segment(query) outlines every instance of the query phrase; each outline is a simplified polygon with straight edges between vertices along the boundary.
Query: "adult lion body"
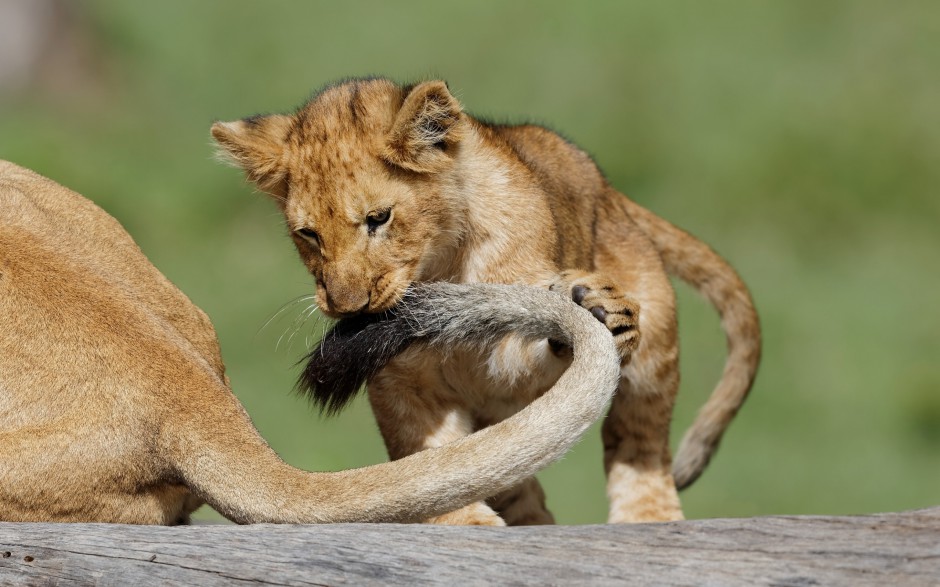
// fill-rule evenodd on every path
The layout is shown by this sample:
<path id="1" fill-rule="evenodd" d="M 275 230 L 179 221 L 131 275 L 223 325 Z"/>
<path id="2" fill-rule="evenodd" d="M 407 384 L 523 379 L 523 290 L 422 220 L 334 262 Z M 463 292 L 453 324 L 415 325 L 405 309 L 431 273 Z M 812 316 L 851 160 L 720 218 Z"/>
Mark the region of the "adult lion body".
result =
<path id="1" fill-rule="evenodd" d="M 616 355 L 608 334 L 589 314 L 558 298 L 534 298 L 521 291 L 505 291 L 510 301 L 503 314 L 514 320 L 520 312 L 537 317 L 535 327 L 572 336 L 581 359 L 570 380 L 559 383 L 557 396 L 493 434 L 479 435 L 417 459 L 336 473 L 308 473 L 288 466 L 264 443 L 228 386 L 216 337 L 208 318 L 150 264 L 118 222 L 88 200 L 28 170 L 0 160 L 0 512 L 2 521 L 85 521 L 168 524 L 181 523 L 204 501 L 237 522 L 415 521 L 483 498 L 495 487 L 505 489 L 561 455 L 599 414 L 616 384 Z M 555 420 L 565 432 L 541 442 L 541 429 L 530 418 Z M 505 446 L 536 441 L 536 447 L 519 455 Z M 452 311 L 472 310 L 456 300 Z"/>
<path id="2" fill-rule="evenodd" d="M 384 79 L 350 80 L 328 88 L 292 114 L 260 116 L 214 125 L 211 133 L 226 155 L 279 204 L 304 263 L 317 280 L 317 305 L 331 317 L 384 312 L 413 283 L 439 280 L 460 283 L 509 283 L 535 285 L 566 292 L 611 329 L 624 362 L 620 387 L 603 428 L 611 522 L 674 520 L 682 517 L 676 487 L 690 484 L 699 476 L 752 385 L 760 355 L 760 329 L 747 288 L 728 264 L 703 243 L 629 200 L 609 185 L 589 156 L 551 131 L 532 125 L 509 126 L 486 123 L 465 113 L 444 82 L 433 81 L 402 87 Z M 496 352 L 449 354 L 446 359 L 434 350 L 412 350 L 399 357 L 369 382 L 369 398 L 392 459 L 438 446 L 502 420 L 550 388 L 566 361 L 548 341 L 520 343 L 509 339 Z M 722 379 L 682 443 L 673 468 L 669 447 L 669 426 L 679 378 L 675 296 L 666 271 L 691 283 L 719 309 L 730 349 Z M 539 484 L 532 478 L 520 487 L 437 520 L 445 523 L 528 524 L 552 522 Z M 347 397 L 314 388 L 314 399 L 331 410 L 342 406 Z"/>

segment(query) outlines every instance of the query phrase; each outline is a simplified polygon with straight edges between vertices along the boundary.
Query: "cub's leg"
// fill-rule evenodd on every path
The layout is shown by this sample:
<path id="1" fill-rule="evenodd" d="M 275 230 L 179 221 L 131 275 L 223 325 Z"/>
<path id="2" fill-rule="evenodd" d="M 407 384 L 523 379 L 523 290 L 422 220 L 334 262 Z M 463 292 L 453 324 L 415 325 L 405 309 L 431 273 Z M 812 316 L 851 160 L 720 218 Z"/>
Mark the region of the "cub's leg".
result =
<path id="1" fill-rule="evenodd" d="M 544 491 L 536 477 L 530 477 L 515 487 L 498 494 L 486 501 L 500 515 L 507 525 L 513 526 L 554 524 L 554 518 L 546 506 L 546 499 Z"/>
<path id="2" fill-rule="evenodd" d="M 644 234 L 628 219 L 611 210 L 598 222 L 598 241 L 595 251 L 595 261 L 598 271 L 616 281 L 625 294 L 640 305 L 639 329 L 642 335 L 638 346 L 622 369 L 622 379 L 602 429 L 605 468 L 608 478 L 607 490 L 610 501 L 609 522 L 642 522 L 680 520 L 683 516 L 671 471 L 671 456 L 669 448 L 669 430 L 674 402 L 679 383 L 677 330 L 674 292 L 658 255 Z"/>
<path id="3" fill-rule="evenodd" d="M 668 433 L 672 410 L 672 394 L 662 393 L 664 388 L 642 387 L 631 382 L 628 374 L 621 383 L 602 428 L 602 439 L 604 447 L 604 464 L 608 479 L 607 491 L 610 502 L 609 523 L 669 521 L 684 519 L 671 472 L 671 458 L 668 443 Z M 672 368 L 662 363 L 651 368 Z M 627 369 L 633 370 L 636 364 Z"/>
<path id="4" fill-rule="evenodd" d="M 503 420 L 533 401 L 553 385 L 569 366 L 571 357 L 570 349 L 551 344 L 546 340 L 533 341 L 508 336 L 490 353 L 486 362 L 487 384 L 481 385 L 479 380 L 461 391 L 468 396 L 481 389 L 484 395 L 483 404 L 477 413 L 477 427 L 492 425 Z M 536 477 L 531 477 L 511 488 L 487 499 L 487 504 L 494 508 L 509 526 L 554 524 L 554 518 L 546 506 L 545 494 Z M 553 281 L 549 279 L 536 281 L 545 288 Z"/>
<path id="5" fill-rule="evenodd" d="M 391 459 L 395 460 L 426 449 L 441 446 L 472 433 L 474 428 L 468 407 L 440 376 L 440 357 L 435 353 L 420 348 L 405 352 L 394 360 L 369 382 L 368 391 L 370 403 Z M 455 511 L 429 519 L 429 524 L 505 526 L 503 519 L 491 508 L 483 502 L 476 502 Z"/>
<path id="6" fill-rule="evenodd" d="M 587 309 L 610 329 L 614 336 L 615 343 L 625 363 L 628 362 L 640 339 L 637 326 L 639 309 L 613 282 L 599 274 L 569 269 L 548 280 L 548 286 L 554 291 L 565 294 Z M 554 518 L 545 505 L 545 493 L 536 478 L 530 478 L 525 482 L 492 498 L 488 501 L 509 525 L 554 524 Z M 567 354 L 571 350 L 553 344 L 556 354 Z"/>

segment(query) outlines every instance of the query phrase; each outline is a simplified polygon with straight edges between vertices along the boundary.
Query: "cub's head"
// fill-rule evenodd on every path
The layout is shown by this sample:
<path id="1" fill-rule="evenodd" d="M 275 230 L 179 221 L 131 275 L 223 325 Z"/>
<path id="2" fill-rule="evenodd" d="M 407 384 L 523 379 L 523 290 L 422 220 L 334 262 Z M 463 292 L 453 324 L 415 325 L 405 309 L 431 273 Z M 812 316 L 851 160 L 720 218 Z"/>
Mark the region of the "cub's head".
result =
<path id="1" fill-rule="evenodd" d="M 316 281 L 317 304 L 325 314 L 334 317 L 386 310 L 395 304 L 412 281 L 445 277 L 462 237 L 465 212 L 459 196 L 461 185 L 456 172 L 461 144 L 471 123 L 443 81 L 433 81 L 402 88 L 385 79 L 348 81 L 324 90 L 293 114 L 256 116 L 236 121 L 215 123 L 210 131 L 226 158 L 244 170 L 248 178 L 277 201 L 302 259 Z"/>

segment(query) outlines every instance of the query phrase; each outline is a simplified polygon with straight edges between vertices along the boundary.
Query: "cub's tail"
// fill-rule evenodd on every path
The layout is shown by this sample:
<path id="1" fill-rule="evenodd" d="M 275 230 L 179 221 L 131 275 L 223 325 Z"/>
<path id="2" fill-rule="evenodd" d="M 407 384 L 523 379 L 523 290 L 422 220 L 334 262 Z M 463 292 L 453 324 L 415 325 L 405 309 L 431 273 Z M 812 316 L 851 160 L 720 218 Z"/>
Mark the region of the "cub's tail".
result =
<path id="1" fill-rule="evenodd" d="M 651 239 L 659 253 L 667 270 L 690 284 L 715 306 L 721 316 L 721 324 L 727 340 L 728 354 L 722 376 L 712 394 L 683 438 L 674 460 L 673 473 L 677 487 L 682 489 L 692 484 L 703 471 L 717 447 L 725 430 L 748 395 L 755 377 L 761 354 L 761 339 L 759 319 L 747 287 L 729 264 L 704 243 L 628 199 L 624 198 L 628 214 Z"/>

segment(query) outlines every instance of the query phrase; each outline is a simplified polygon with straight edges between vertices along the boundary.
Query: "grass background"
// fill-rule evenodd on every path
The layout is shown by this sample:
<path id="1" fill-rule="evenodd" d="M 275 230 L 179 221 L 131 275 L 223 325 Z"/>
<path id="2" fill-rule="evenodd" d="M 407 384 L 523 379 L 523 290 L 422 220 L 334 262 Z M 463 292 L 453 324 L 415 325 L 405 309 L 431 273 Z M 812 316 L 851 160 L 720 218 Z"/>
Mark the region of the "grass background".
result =
<path id="1" fill-rule="evenodd" d="M 380 73 L 403 81 L 442 76 L 471 112 L 499 119 L 546 122 L 591 152 L 618 189 L 711 244 L 735 265 L 751 287 L 764 324 L 765 356 L 757 384 L 707 473 L 682 496 L 687 517 L 798 513 L 855 513 L 906 509 L 940 503 L 940 264 L 940 7 L 930 0 L 889 3 L 874 1 L 696 2 L 420 2 L 166 1 L 149 3 L 96 0 L 82 4 L 94 64 L 82 83 L 46 80 L 0 100 L 0 156 L 34 169 L 91 198 L 120 220 L 158 267 L 214 319 L 235 390 L 264 436 L 289 463 L 309 469 L 330 470 L 375 463 L 386 457 L 367 406 L 361 399 L 339 418 L 324 421 L 290 391 L 312 327 L 307 325 L 287 344 L 299 306 L 262 327 L 280 307 L 312 289 L 273 205 L 247 187 L 237 172 L 212 161 L 207 129 L 213 120 L 295 108 L 317 87 L 342 77 Z M 719 377 L 725 349 L 715 313 L 684 286 L 679 286 L 683 382 L 673 429 L 678 438 Z M 560 523 L 602 522 L 606 514 L 599 437 L 596 428 L 567 458 L 541 475 Z"/>

